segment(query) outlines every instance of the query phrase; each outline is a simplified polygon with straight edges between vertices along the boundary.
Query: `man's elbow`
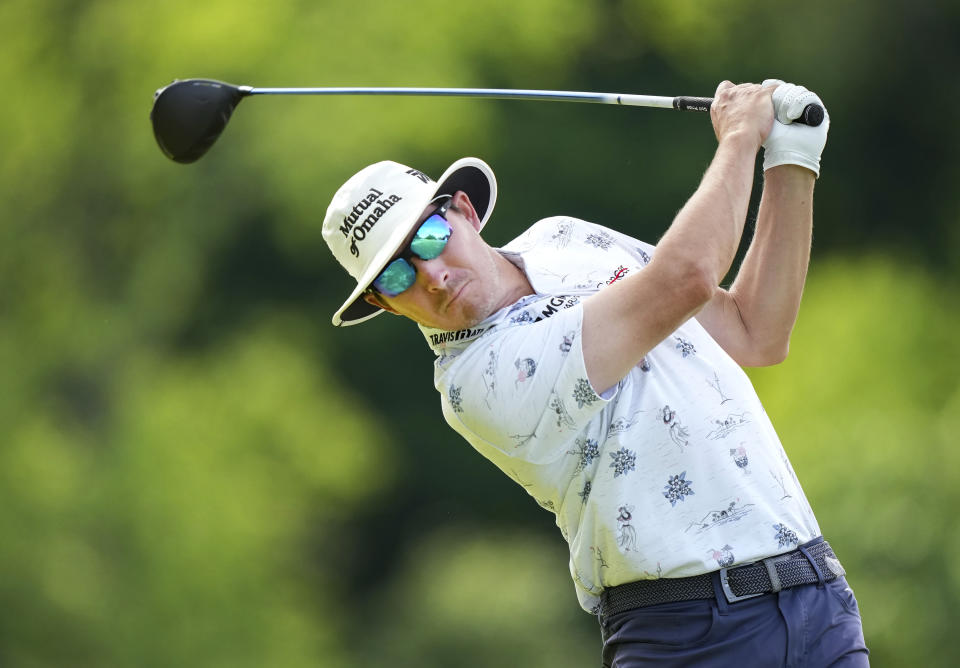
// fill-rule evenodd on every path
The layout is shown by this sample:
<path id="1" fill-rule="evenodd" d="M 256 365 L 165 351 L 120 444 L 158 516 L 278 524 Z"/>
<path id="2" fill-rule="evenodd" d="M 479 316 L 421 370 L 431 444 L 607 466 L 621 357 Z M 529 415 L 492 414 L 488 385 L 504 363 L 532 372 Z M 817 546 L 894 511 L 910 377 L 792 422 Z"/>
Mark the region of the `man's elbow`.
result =
<path id="1" fill-rule="evenodd" d="M 688 305 L 690 311 L 696 312 L 709 302 L 714 295 L 720 280 L 713 268 L 702 262 L 694 261 L 677 266 L 678 275 L 676 281 L 681 290 L 682 298 Z"/>
<path id="2" fill-rule="evenodd" d="M 785 361 L 789 353 L 789 337 L 776 341 L 768 341 L 761 345 L 755 345 L 751 346 L 746 350 L 741 352 L 736 360 L 741 366 L 750 367 L 760 367 L 777 365 Z"/>
<path id="3" fill-rule="evenodd" d="M 789 352 L 789 338 L 780 345 L 772 347 L 765 351 L 764 362 L 761 366 L 771 366 L 779 364 L 783 362 L 787 359 Z"/>

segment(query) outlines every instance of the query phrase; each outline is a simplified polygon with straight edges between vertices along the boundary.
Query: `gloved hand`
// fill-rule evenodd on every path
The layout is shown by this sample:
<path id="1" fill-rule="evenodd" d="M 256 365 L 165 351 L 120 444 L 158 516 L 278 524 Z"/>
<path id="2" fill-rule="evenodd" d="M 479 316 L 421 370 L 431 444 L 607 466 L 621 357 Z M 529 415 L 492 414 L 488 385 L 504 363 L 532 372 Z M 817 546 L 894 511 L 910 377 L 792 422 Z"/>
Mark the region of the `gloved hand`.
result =
<path id="1" fill-rule="evenodd" d="M 780 80 L 768 79 L 761 84 L 765 87 L 772 86 L 777 87 L 773 94 L 773 101 L 775 113 L 775 122 L 769 135 L 762 145 L 765 149 L 763 167 L 764 171 L 776 166 L 786 164 L 798 165 L 809 169 L 819 176 L 821 155 L 826 142 L 830 120 L 825 108 L 823 121 L 819 126 L 813 127 L 791 122 L 795 119 L 799 118 L 807 105 L 814 103 L 824 106 L 819 97 L 804 87 L 786 83 Z"/>

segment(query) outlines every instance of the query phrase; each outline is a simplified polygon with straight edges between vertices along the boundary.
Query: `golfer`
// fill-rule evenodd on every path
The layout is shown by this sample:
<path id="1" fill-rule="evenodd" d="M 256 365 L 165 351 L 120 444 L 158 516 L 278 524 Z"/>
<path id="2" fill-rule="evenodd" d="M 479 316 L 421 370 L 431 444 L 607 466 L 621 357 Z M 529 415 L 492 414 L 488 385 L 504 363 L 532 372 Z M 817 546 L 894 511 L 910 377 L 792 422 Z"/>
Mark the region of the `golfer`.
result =
<path id="1" fill-rule="evenodd" d="M 332 319 L 335 325 L 353 325 L 387 311 L 416 321 L 436 355 L 435 378 L 445 419 L 455 431 L 553 513 L 570 550 L 570 572 L 581 607 L 600 618 L 604 666 L 867 666 L 868 661 L 857 604 L 838 558 L 824 537 L 773 427 L 741 366 L 775 365 L 786 357 L 807 271 L 812 231 L 812 196 L 830 120 L 814 128 L 789 122 L 820 98 L 804 88 L 773 79 L 761 85 L 720 83 L 710 112 L 718 146 L 702 181 L 655 247 L 594 223 L 561 216 L 541 220 L 501 249 L 489 246 L 479 234 L 491 216 L 498 187 L 487 164 L 471 157 L 455 162 L 436 183 L 420 171 L 390 161 L 371 165 L 350 178 L 333 197 L 323 224 L 323 235 L 335 257 L 357 281 L 356 288 Z M 718 287 L 733 262 L 747 217 L 756 157 L 763 146 L 764 186 L 752 241 L 729 290 Z"/>

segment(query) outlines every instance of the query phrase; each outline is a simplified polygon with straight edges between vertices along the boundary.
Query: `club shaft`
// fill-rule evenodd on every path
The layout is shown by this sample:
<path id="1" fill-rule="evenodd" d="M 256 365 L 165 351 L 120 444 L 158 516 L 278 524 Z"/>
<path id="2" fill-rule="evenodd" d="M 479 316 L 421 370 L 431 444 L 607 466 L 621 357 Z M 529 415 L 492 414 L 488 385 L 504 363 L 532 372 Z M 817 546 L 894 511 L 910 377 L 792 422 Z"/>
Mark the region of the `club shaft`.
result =
<path id="1" fill-rule="evenodd" d="M 544 90 L 508 89 L 380 87 L 336 87 L 314 88 L 268 88 L 244 86 L 239 89 L 246 95 L 368 95 L 469 97 L 480 98 L 583 102 L 618 105 L 663 108 L 676 108 L 675 97 L 612 93 Z M 707 101 L 706 97 L 696 99 Z"/>
<path id="2" fill-rule="evenodd" d="M 259 88 L 248 86 L 237 87 L 242 95 L 374 95 L 397 96 L 436 96 L 581 102 L 628 106 L 661 108 L 688 111 L 709 112 L 713 99 L 708 97 L 680 96 L 673 97 L 615 93 L 517 89 L 436 88 L 402 87 L 329 87 Z M 822 106 L 814 103 L 808 105 L 798 118 L 793 119 L 793 123 L 815 126 L 821 125 L 825 113 Z"/>

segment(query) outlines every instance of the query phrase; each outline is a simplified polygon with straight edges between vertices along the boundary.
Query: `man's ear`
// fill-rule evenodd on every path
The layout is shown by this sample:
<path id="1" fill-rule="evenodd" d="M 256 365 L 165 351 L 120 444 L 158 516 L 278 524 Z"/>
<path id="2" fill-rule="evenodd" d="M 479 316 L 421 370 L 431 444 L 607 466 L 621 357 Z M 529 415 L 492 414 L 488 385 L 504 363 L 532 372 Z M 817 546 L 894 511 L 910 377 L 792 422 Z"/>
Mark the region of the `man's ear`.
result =
<path id="1" fill-rule="evenodd" d="M 367 292 L 362 295 L 364 301 L 372 305 L 380 308 L 390 313 L 397 314 L 396 310 L 384 302 L 376 292 Z"/>
<path id="2" fill-rule="evenodd" d="M 481 227 L 481 222 L 475 209 L 467 194 L 464 191 L 460 190 L 455 192 L 452 198 L 452 203 L 474 228 L 479 231 Z"/>

